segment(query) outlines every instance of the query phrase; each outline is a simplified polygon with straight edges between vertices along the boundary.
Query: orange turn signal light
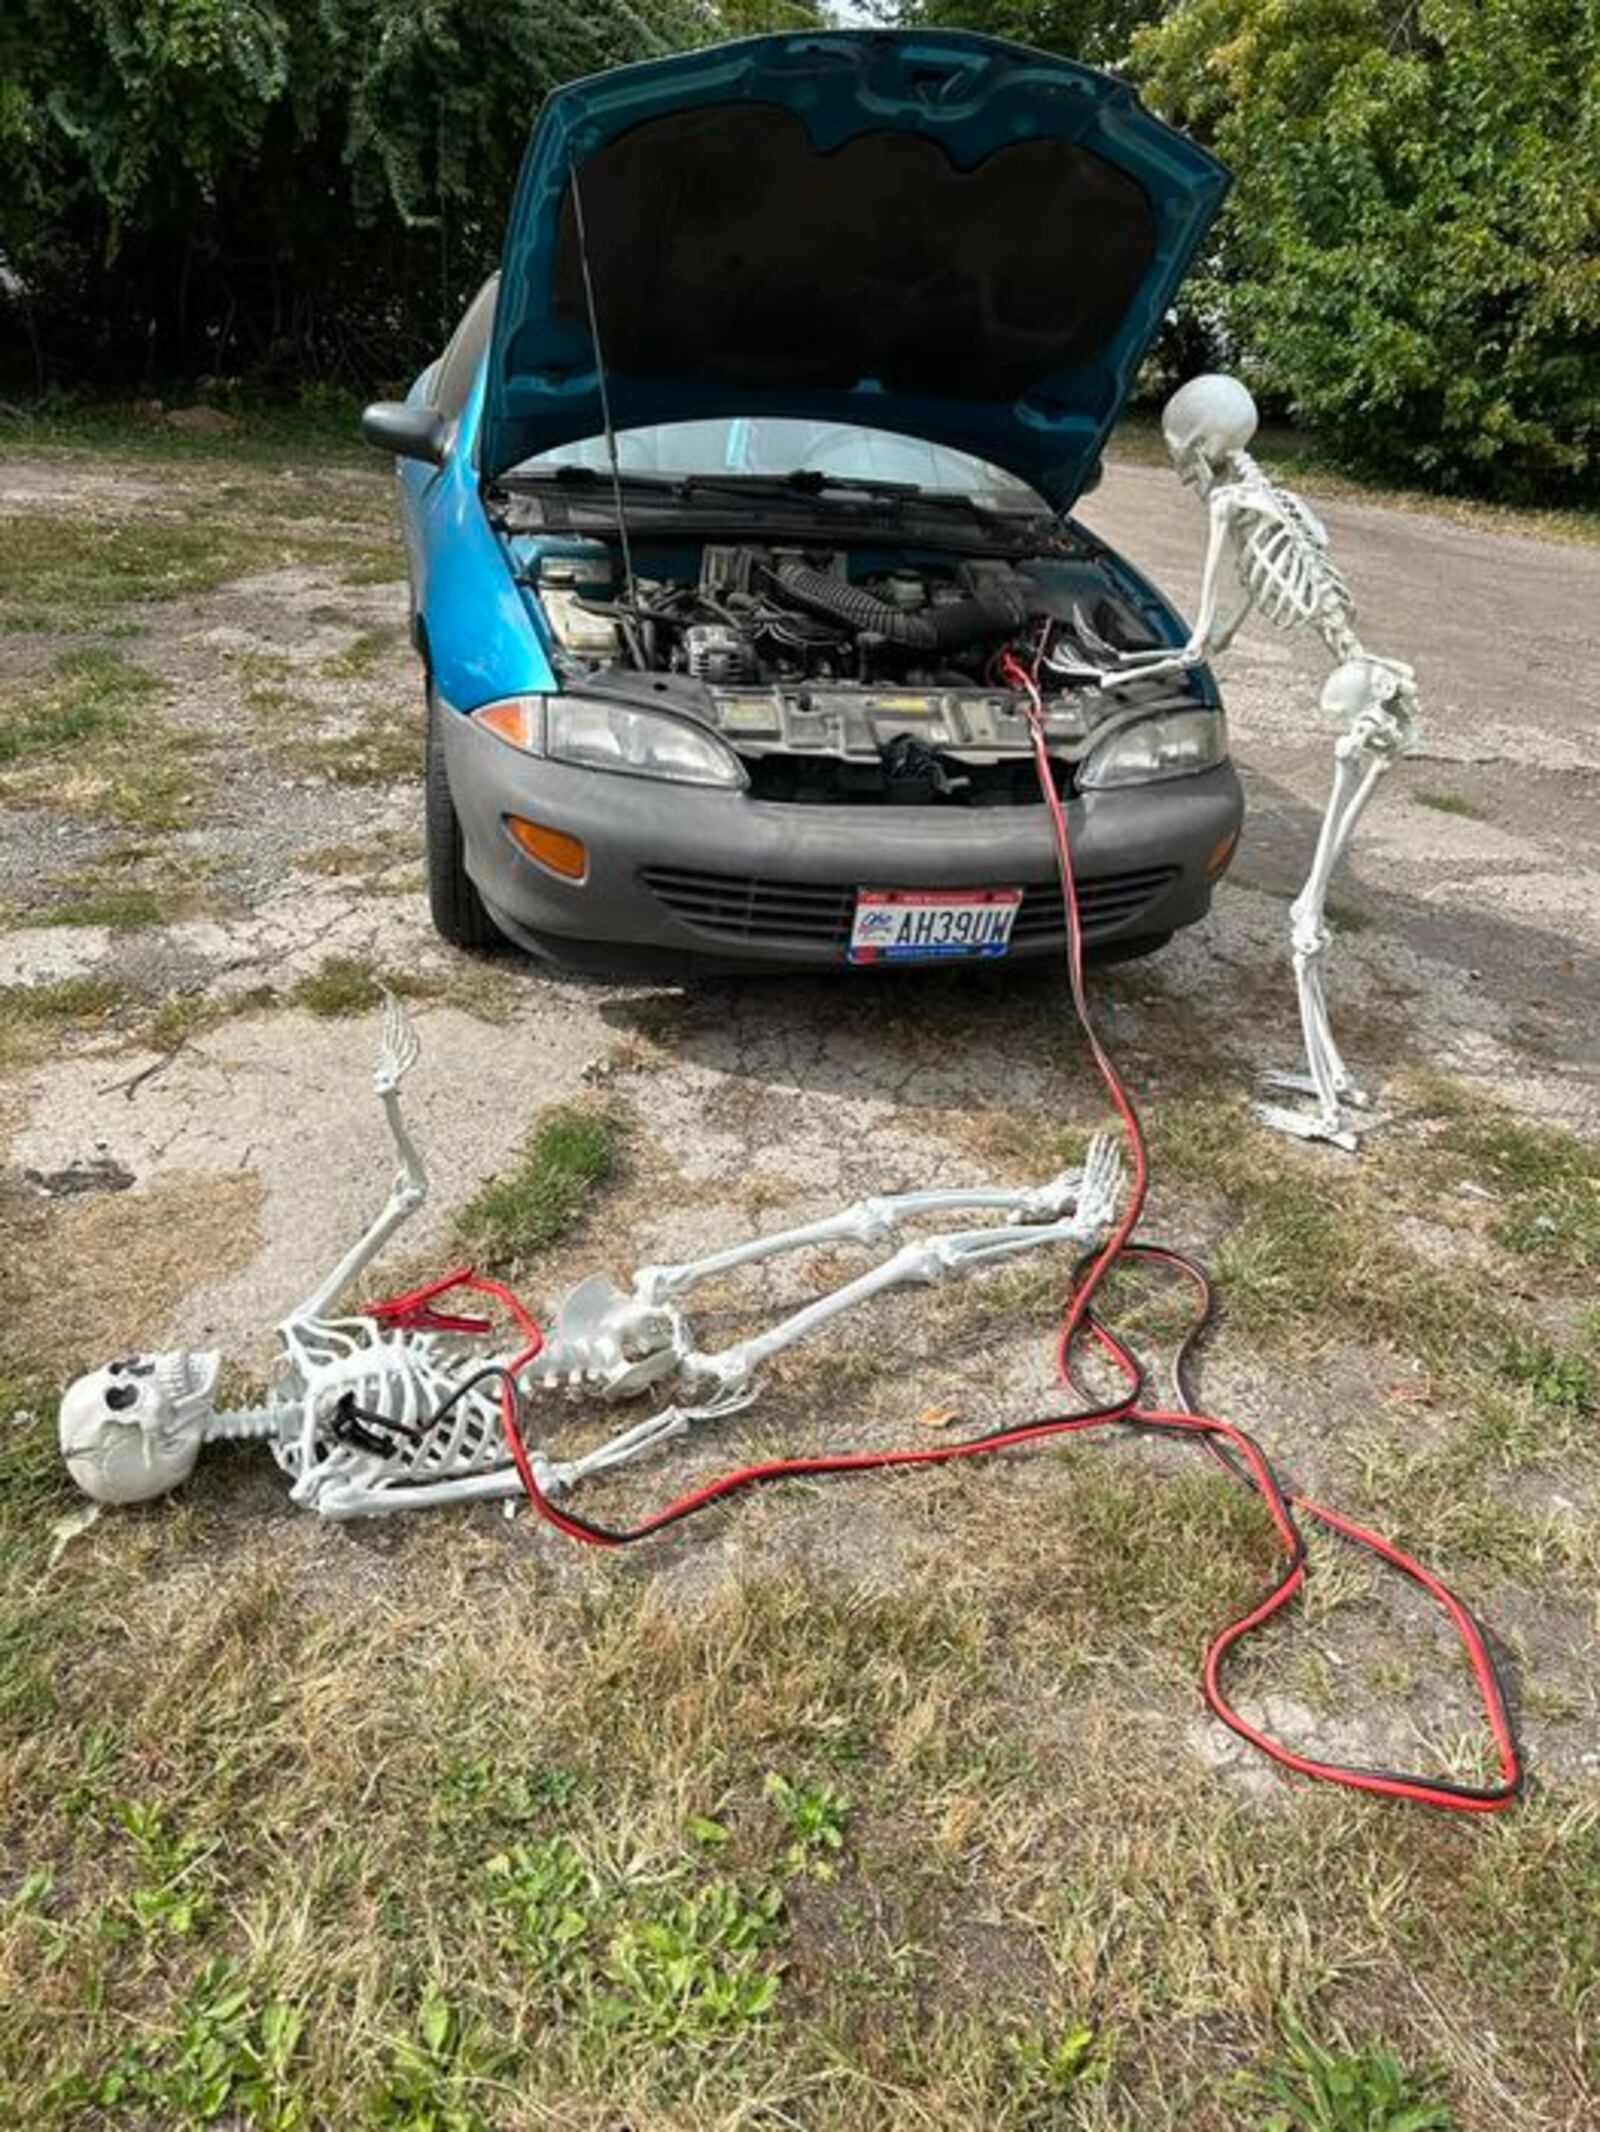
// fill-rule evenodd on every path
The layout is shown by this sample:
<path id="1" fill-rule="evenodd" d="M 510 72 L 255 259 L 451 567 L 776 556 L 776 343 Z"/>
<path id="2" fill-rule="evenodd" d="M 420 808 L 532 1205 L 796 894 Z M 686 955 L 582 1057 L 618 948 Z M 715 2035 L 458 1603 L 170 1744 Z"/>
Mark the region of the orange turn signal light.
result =
<path id="1" fill-rule="evenodd" d="M 1215 880 L 1224 872 L 1234 856 L 1241 832 L 1235 829 L 1226 833 L 1213 848 L 1206 861 L 1203 870 L 1208 879 Z"/>
<path id="2" fill-rule="evenodd" d="M 504 817 L 507 830 L 520 848 L 546 870 L 571 881 L 583 881 L 587 872 L 587 849 L 580 839 L 565 832 L 513 815 Z"/>

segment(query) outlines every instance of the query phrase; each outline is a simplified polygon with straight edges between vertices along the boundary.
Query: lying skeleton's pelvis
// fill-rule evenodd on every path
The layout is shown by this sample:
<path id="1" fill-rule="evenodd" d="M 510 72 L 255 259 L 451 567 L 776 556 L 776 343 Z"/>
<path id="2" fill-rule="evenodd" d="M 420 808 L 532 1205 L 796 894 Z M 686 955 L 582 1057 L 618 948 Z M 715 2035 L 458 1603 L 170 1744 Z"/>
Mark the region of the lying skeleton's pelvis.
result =
<path id="1" fill-rule="evenodd" d="M 280 1350 L 274 1385 L 260 1406 L 218 1409 L 219 1355 L 190 1352 L 137 1355 L 78 1378 L 60 1404 L 60 1447 L 76 1483 L 99 1502 L 127 1504 L 155 1498 L 186 1481 L 207 1441 L 259 1439 L 291 1481 L 292 1499 L 336 1519 L 520 1493 L 499 1413 L 503 1377 L 513 1373 L 519 1393 L 563 1391 L 622 1401 L 670 1384 L 673 1401 L 575 1459 L 560 1462 L 529 1446 L 540 1488 L 559 1493 L 592 1473 L 642 1455 L 694 1424 L 749 1404 L 763 1364 L 851 1308 L 889 1290 L 963 1276 L 1054 1243 L 1086 1253 L 1113 1223 L 1123 1180 L 1120 1155 L 1107 1135 L 1094 1140 L 1084 1163 L 1035 1188 L 963 1188 L 867 1198 L 829 1217 L 680 1264 L 642 1268 L 625 1288 L 597 1273 L 576 1284 L 556 1310 L 545 1347 L 525 1366 L 483 1338 L 385 1310 L 337 1316 L 339 1300 L 426 1197 L 426 1175 L 399 1111 L 398 1084 L 417 1056 L 416 1037 L 398 1003 L 389 999 L 375 1084 L 401 1163 L 386 1204 L 334 1269 L 277 1328 Z M 768 1258 L 823 1246 L 852 1246 L 881 1255 L 854 1279 L 730 1348 L 702 1351 L 679 1301 L 698 1285 Z M 966 1225 L 927 1232 L 920 1224 L 959 1217 Z"/>

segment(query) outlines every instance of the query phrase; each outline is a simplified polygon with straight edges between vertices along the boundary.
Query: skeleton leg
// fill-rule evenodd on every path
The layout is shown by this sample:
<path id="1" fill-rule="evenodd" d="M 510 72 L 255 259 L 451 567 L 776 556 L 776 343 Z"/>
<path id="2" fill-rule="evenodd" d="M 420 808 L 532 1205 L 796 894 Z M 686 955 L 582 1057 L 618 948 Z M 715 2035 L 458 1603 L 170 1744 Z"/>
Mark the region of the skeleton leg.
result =
<path id="1" fill-rule="evenodd" d="M 1113 1139 L 1102 1134 L 1091 1146 L 1082 1169 L 1068 1169 L 1042 1186 L 931 1191 L 870 1198 L 818 1221 L 743 1242 L 695 1261 L 638 1269 L 628 1293 L 603 1276 L 592 1276 L 568 1293 L 556 1313 L 551 1337 L 534 1368 L 535 1379 L 549 1387 L 590 1388 L 609 1398 L 630 1398 L 671 1373 L 689 1351 L 688 1329 L 672 1304 L 700 1282 L 785 1254 L 842 1242 L 870 1247 L 900 1242 L 907 1222 L 930 1215 L 987 1212 L 1003 1215 L 1010 1231 L 1058 1221 L 1075 1206 L 1079 1222 L 1098 1229 L 1111 1219 L 1120 1182 L 1120 1162 Z"/>
<path id="2" fill-rule="evenodd" d="M 1091 1144 L 1082 1170 L 1029 1192 L 907 1195 L 888 1204 L 903 1208 L 911 1201 L 922 1212 L 929 1201 L 998 1204 L 1012 1212 L 1010 1222 L 933 1236 L 906 1245 L 891 1258 L 806 1307 L 763 1334 L 720 1353 L 702 1354 L 687 1350 L 679 1357 L 682 1381 L 691 1394 L 703 1394 L 694 1403 L 668 1406 L 575 1460 L 550 1465 L 550 1486 L 570 1487 L 590 1473 L 634 1460 L 703 1420 L 718 1419 L 748 1404 L 755 1395 L 753 1379 L 759 1366 L 851 1308 L 892 1287 L 958 1277 L 1046 1245 L 1068 1242 L 1083 1250 L 1098 1242 L 1114 1217 L 1123 1179 L 1122 1159 L 1114 1137 L 1100 1133 Z M 1053 1210 L 1060 1218 L 1040 1219 Z"/>
<path id="3" fill-rule="evenodd" d="M 1375 748 L 1360 724 L 1338 742 L 1334 779 L 1309 877 L 1292 908 L 1293 961 L 1307 1070 L 1305 1074 L 1274 1073 L 1267 1076 L 1268 1085 L 1283 1092 L 1313 1095 L 1319 1107 L 1313 1112 L 1300 1112 L 1269 1104 L 1256 1105 L 1256 1115 L 1276 1128 L 1302 1138 L 1325 1140 L 1353 1153 L 1357 1137 L 1345 1122 L 1343 1104 L 1364 1107 L 1367 1100 L 1350 1076 L 1332 1035 L 1320 965 L 1330 939 L 1324 918 L 1328 888 L 1357 823 L 1394 756 L 1387 748 Z"/>
<path id="4" fill-rule="evenodd" d="M 1023 1227 L 991 1227 L 932 1236 L 904 1246 L 889 1259 L 835 1291 L 819 1298 L 766 1332 L 717 1354 L 686 1353 L 682 1361 L 683 1380 L 693 1389 L 703 1385 L 729 1391 L 743 1388 L 759 1366 L 849 1309 L 892 1287 L 928 1283 L 966 1274 L 1050 1244 L 1071 1243 L 1086 1249 L 1103 1235 L 1117 1186 L 1097 1183 L 1077 1212 L 1059 1221 Z M 1103 1175 L 1120 1181 L 1121 1164 L 1113 1143 L 1103 1137 L 1091 1155 Z"/>
<path id="5" fill-rule="evenodd" d="M 634 1276 L 634 1295 L 652 1305 L 680 1295 L 702 1280 L 779 1255 L 839 1242 L 873 1245 L 895 1240 L 908 1220 L 931 1214 L 963 1212 L 1003 1212 L 1013 1224 L 1057 1220 L 1080 1199 L 1089 1171 L 1070 1169 L 1043 1186 L 1017 1189 L 993 1188 L 923 1192 L 865 1199 L 839 1213 L 806 1225 L 746 1241 L 699 1260 L 678 1265 L 643 1267 Z"/>

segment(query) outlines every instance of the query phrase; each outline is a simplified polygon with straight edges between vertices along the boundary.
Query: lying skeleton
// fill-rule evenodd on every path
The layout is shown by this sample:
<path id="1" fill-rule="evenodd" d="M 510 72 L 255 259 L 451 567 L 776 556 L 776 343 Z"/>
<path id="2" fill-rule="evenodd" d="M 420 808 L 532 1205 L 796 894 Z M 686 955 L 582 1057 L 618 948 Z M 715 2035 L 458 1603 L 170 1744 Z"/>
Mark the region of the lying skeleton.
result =
<path id="1" fill-rule="evenodd" d="M 1252 609 L 1277 628 L 1311 627 L 1336 663 L 1319 699 L 1323 711 L 1346 722 L 1335 748 L 1334 778 L 1309 875 L 1291 910 L 1291 940 L 1307 1072 L 1270 1074 L 1271 1088 L 1316 1099 L 1311 1112 L 1262 1104 L 1257 1114 L 1278 1129 L 1352 1150 L 1358 1145 L 1344 1106 L 1366 1107 L 1367 1099 L 1351 1076 L 1332 1037 L 1320 968 L 1330 939 L 1325 919 L 1328 886 L 1381 776 L 1415 744 L 1416 687 L 1410 666 L 1368 653 L 1353 628 L 1354 602 L 1346 582 L 1329 557 L 1327 530 L 1301 498 L 1270 480 L 1246 449 L 1257 428 L 1257 410 L 1245 386 L 1227 376 L 1203 376 L 1178 389 L 1163 411 L 1163 431 L 1179 479 L 1196 490 L 1209 509 L 1209 535 L 1197 617 L 1189 640 L 1177 650 L 1118 651 L 1078 620 L 1076 655 L 1099 669 L 1100 685 L 1109 689 L 1205 663 L 1227 647 Z M 1230 615 L 1220 616 L 1219 580 L 1230 552 L 1242 595 Z"/>
<path id="2" fill-rule="evenodd" d="M 1110 1230 L 1122 1182 L 1121 1159 L 1110 1136 L 1096 1137 L 1082 1166 L 1035 1188 L 934 1191 L 865 1199 L 840 1213 L 683 1264 L 640 1268 L 626 1292 L 600 1274 L 579 1282 L 558 1308 L 549 1340 L 531 1364 L 518 1368 L 518 1350 L 491 1351 L 471 1324 L 381 1305 L 338 1316 L 338 1302 L 427 1197 L 427 1174 L 401 1114 L 398 1087 L 420 1053 L 410 1018 L 390 996 L 374 1083 L 401 1163 L 385 1207 L 311 1294 L 277 1328 L 281 1349 L 274 1385 L 262 1405 L 219 1410 L 214 1403 L 222 1360 L 216 1351 L 138 1354 L 78 1378 L 61 1401 L 59 1442 L 75 1482 L 96 1501 L 121 1504 L 157 1498 L 188 1479 L 206 1442 L 259 1439 L 291 1480 L 291 1498 L 333 1519 L 516 1495 L 521 1491 L 500 1420 L 500 1374 L 512 1370 L 521 1390 L 567 1390 L 619 1401 L 671 1382 L 674 1400 L 585 1454 L 563 1462 L 530 1452 L 540 1490 L 553 1495 L 752 1401 L 762 1365 L 855 1306 L 889 1290 L 967 1275 L 1052 1244 L 1086 1253 Z M 897 1247 L 858 1277 L 755 1336 L 719 1352 L 702 1352 L 677 1302 L 703 1281 L 797 1250 L 853 1244 L 865 1249 Z M 1000 1216 L 1000 1220 L 908 1237 L 905 1225 L 929 1216 Z"/>

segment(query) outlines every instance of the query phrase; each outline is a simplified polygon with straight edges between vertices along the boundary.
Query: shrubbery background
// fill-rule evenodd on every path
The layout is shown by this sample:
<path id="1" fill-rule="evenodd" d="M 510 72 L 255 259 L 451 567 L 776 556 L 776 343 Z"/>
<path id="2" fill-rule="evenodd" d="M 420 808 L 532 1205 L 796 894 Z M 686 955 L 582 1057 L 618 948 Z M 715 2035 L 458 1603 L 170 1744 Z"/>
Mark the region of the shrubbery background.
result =
<path id="1" fill-rule="evenodd" d="M 361 391 L 405 377 L 435 348 L 493 258 L 530 121 L 548 88 L 576 75 L 698 41 L 818 20 L 808 0 L 10 0 L 0 38 L 0 375 L 10 393 L 218 391 L 285 392 L 320 383 Z M 1225 360 L 1242 370 L 1270 409 L 1306 425 L 1332 456 L 1403 479 L 1533 499 L 1585 499 L 1600 490 L 1600 0 L 968 0 L 875 0 L 883 20 L 961 23 L 1121 68 L 1155 107 L 1216 149 L 1237 173 L 1234 197 L 1165 352 L 1169 366 Z M 1040 272 L 1071 272 L 1040 233 Z"/>

